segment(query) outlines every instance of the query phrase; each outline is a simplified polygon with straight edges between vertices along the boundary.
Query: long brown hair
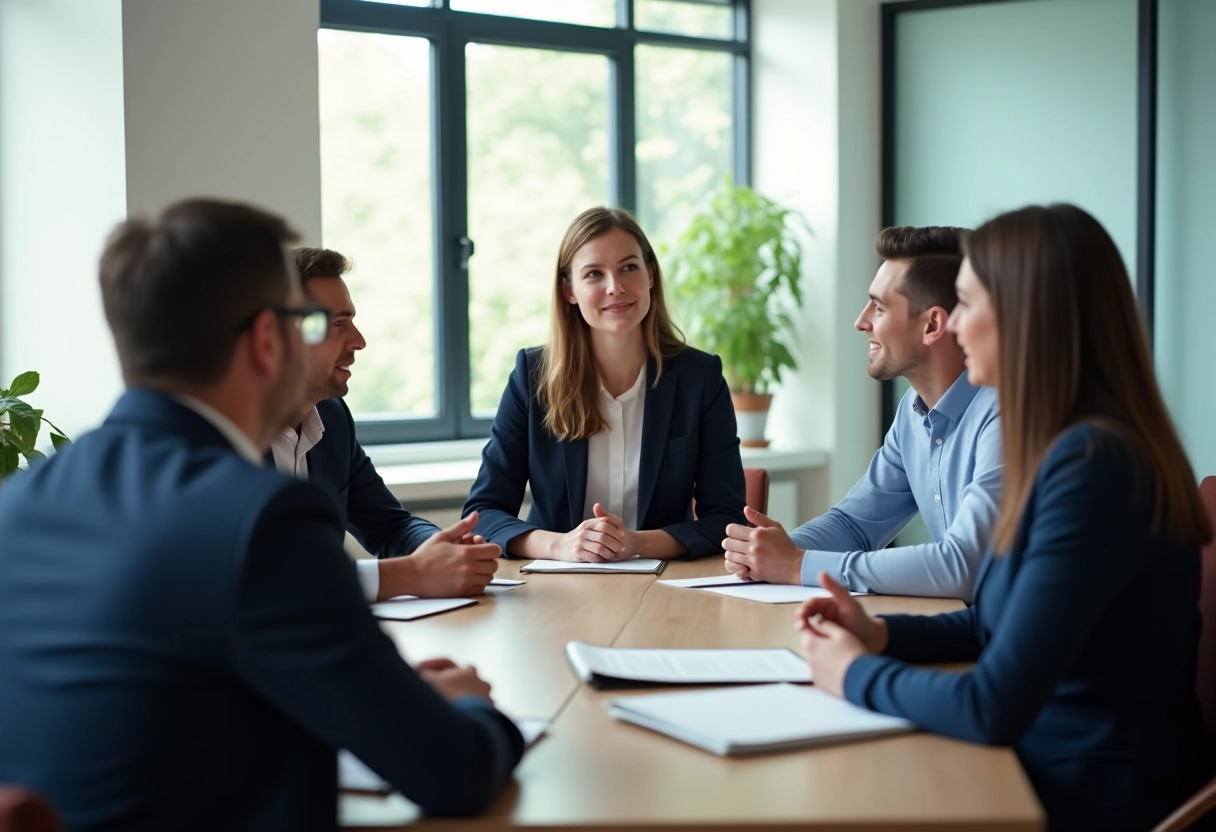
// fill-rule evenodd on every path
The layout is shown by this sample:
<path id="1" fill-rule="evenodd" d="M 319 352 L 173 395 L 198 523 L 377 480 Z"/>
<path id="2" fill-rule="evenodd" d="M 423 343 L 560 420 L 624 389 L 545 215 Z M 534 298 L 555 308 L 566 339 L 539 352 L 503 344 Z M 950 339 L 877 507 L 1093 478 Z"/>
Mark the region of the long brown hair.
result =
<path id="1" fill-rule="evenodd" d="M 588 242 L 614 229 L 624 230 L 637 240 L 645 263 L 653 279 L 649 310 L 640 325 L 648 355 L 656 362 L 655 384 L 661 375 L 663 359 L 679 352 L 685 346 L 682 335 L 671 320 L 664 299 L 661 271 L 654 250 L 635 219 L 625 210 L 600 206 L 583 211 L 569 226 L 560 245 L 553 288 L 550 340 L 543 350 L 537 373 L 537 392 L 540 403 L 548 409 L 543 423 L 558 440 L 574 441 L 594 435 L 607 427 L 598 404 L 600 377 L 591 352 L 590 328 L 576 305 L 568 303 L 564 284 L 568 284 L 573 256 Z"/>
<path id="2" fill-rule="evenodd" d="M 1153 530 L 1169 532 L 1180 543 L 1203 543 L 1211 538 L 1211 527 L 1197 493 L 1194 475 L 1159 390 L 1127 272 L 1114 242 L 1095 218 L 1073 205 L 1058 204 L 1047 207 L 1032 206 L 996 217 L 967 236 L 963 248 L 978 279 L 990 295 L 998 329 L 999 393 L 1005 469 L 1001 514 L 994 533 L 994 551 L 1003 552 L 1011 546 L 1038 469 L 1056 438 L 1071 424 L 1092 421 L 1123 442 L 1145 468 L 1154 497 Z"/>

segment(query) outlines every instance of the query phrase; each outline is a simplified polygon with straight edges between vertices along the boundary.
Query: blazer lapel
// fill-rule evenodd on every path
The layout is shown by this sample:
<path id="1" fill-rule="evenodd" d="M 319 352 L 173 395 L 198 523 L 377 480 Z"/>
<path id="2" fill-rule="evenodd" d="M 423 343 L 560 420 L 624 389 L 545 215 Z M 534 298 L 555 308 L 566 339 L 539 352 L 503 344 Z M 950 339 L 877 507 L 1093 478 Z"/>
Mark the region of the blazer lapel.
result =
<path id="1" fill-rule="evenodd" d="M 639 470 L 638 503 L 637 517 L 640 529 L 646 527 L 647 514 L 654 495 L 669 429 L 677 385 L 676 374 L 669 359 L 658 385 L 654 387 L 655 363 L 651 357 L 647 364 L 647 373 Z"/>
<path id="2" fill-rule="evenodd" d="M 586 439 L 575 441 L 558 443 L 562 453 L 564 465 L 570 522 L 571 529 L 584 519 L 582 516 L 586 494 L 588 463 L 588 443 Z"/>

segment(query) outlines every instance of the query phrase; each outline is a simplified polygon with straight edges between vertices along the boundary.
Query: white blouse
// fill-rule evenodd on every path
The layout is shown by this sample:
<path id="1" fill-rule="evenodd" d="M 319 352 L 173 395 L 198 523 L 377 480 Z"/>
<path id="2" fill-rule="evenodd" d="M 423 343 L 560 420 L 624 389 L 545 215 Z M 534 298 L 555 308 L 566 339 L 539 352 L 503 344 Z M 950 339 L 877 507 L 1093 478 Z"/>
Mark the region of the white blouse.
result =
<path id="1" fill-rule="evenodd" d="M 645 395 L 646 366 L 644 364 L 633 386 L 619 397 L 613 398 L 601 383 L 600 392 L 600 408 L 609 428 L 588 438 L 588 473 L 583 519 L 594 517 L 593 506 L 598 502 L 610 513 L 620 516 L 628 530 L 637 530 L 638 518 L 638 488 Z"/>

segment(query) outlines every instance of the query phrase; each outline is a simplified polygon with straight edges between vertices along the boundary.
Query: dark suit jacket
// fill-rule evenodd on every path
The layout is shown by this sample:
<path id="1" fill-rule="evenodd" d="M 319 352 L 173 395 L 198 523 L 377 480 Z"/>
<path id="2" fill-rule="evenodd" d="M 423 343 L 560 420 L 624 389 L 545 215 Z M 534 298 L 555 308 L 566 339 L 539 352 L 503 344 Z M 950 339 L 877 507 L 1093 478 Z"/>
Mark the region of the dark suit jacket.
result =
<path id="1" fill-rule="evenodd" d="M 638 491 L 638 530 L 663 529 L 682 543 L 691 557 L 720 552 L 727 523 L 746 523 L 742 513 L 746 498 L 734 410 L 718 357 L 689 348 L 664 361 L 662 375 L 656 386 L 654 360 L 648 361 Z M 535 398 L 535 372 L 540 360 L 541 348 L 521 350 L 500 403 L 478 477 L 463 512 L 479 511 L 478 533 L 504 549 L 512 538 L 535 529 L 566 533 L 582 522 L 587 480 L 588 456 L 587 441 L 558 442 L 543 425 L 544 411 Z M 526 522 L 517 518 L 529 480 L 533 505 Z M 697 519 L 693 518 L 692 499 L 696 499 Z"/>
<path id="2" fill-rule="evenodd" d="M 324 426 L 324 437 L 307 453 L 309 480 L 333 496 L 344 523 L 372 554 L 379 558 L 409 554 L 440 529 L 434 524 L 407 511 L 389 490 L 357 440 L 353 418 L 342 398 L 330 398 L 319 403 L 316 408 Z"/>
<path id="3" fill-rule="evenodd" d="M 523 752 L 519 731 L 484 700 L 469 697 L 450 706 L 407 665 L 373 619 L 342 546 L 342 528 L 331 500 L 313 485 L 246 462 L 208 422 L 169 397 L 146 390 L 126 393 L 102 426 L 33 471 L 4 482 L 0 494 L 0 781 L 30 785 L 51 799 L 72 830 L 333 830 L 336 824 L 336 749 L 346 747 L 428 812 L 453 815 L 479 812 L 504 782 Z"/>
<path id="4" fill-rule="evenodd" d="M 1052 830 L 1144 830 L 1166 815 L 1212 772 L 1194 689 L 1198 632 L 1199 553 L 1196 546 L 1181 546 L 1151 529 L 1153 506 L 1152 480 L 1123 443 L 1088 423 L 1070 428 L 1057 441 L 1040 468 L 1011 551 L 981 566 L 974 607 L 936 617 L 887 616 L 891 634 L 886 656 L 861 656 L 847 671 L 844 690 L 850 700 L 884 712 L 904 716 L 928 730 L 977 742 L 1013 745 L 1046 810 Z M 978 660 L 971 671 L 959 675 L 918 668 L 896 659 L 915 661 Z"/>

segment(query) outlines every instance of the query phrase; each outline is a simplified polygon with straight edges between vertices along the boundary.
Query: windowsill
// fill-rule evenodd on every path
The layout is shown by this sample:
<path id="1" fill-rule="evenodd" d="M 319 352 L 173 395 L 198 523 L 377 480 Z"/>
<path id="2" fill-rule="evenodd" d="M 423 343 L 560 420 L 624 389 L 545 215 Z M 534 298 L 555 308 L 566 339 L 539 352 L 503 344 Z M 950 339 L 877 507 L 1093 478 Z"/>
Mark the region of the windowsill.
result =
<path id="1" fill-rule="evenodd" d="M 366 451 L 392 493 L 408 507 L 413 503 L 462 500 L 466 498 L 480 468 L 481 452 L 486 439 L 393 445 L 365 446 Z M 744 466 L 765 468 L 771 473 L 821 468 L 828 463 L 828 453 L 822 449 L 781 447 L 764 448 L 740 448 Z"/>

